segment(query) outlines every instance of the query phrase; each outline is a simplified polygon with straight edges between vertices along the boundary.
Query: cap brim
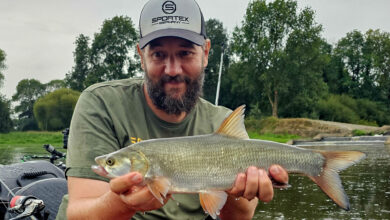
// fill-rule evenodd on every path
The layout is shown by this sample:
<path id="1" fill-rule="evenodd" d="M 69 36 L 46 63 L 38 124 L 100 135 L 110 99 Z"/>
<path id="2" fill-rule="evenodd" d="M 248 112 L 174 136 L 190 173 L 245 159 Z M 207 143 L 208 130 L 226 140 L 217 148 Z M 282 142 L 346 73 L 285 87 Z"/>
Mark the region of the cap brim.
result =
<path id="1" fill-rule="evenodd" d="M 177 37 L 185 39 L 194 43 L 195 44 L 199 45 L 203 45 L 205 40 L 204 36 L 203 36 L 192 31 L 190 31 L 182 29 L 161 29 L 163 30 L 158 30 L 151 33 L 141 38 L 139 42 L 139 45 L 141 49 L 145 47 L 149 42 L 158 38 L 165 37 Z"/>

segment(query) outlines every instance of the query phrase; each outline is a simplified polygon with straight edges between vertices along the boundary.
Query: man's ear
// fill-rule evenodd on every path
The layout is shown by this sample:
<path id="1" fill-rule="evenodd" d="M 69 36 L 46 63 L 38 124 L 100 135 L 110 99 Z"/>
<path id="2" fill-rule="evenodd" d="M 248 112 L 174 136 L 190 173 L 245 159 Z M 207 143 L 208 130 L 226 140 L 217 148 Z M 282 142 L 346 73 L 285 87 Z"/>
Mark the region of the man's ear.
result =
<path id="1" fill-rule="evenodd" d="M 204 44 L 203 47 L 204 53 L 204 57 L 202 58 L 204 58 L 203 62 L 204 66 L 203 65 L 204 69 L 208 64 L 208 59 L 211 46 L 211 42 L 210 39 L 206 39 Z"/>
<path id="2" fill-rule="evenodd" d="M 141 67 L 144 71 L 145 70 L 144 67 L 144 59 L 143 52 L 139 46 L 139 44 L 137 44 L 137 51 L 140 57 L 141 63 Z"/>

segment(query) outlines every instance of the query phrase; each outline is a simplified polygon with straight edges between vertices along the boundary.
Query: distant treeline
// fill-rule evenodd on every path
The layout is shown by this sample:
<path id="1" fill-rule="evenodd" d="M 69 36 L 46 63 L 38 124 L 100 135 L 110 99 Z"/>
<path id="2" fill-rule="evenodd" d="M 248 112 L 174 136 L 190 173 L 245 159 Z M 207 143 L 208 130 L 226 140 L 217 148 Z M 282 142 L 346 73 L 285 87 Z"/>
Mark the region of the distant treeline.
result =
<path id="1" fill-rule="evenodd" d="M 256 0 L 249 3 L 241 25 L 229 36 L 221 21 L 209 19 L 206 24 L 206 29 L 212 44 L 208 66 L 205 71 L 204 98 L 214 103 L 221 55 L 224 51 L 219 104 L 232 108 L 246 103 L 250 116 L 258 118 L 270 116 L 279 117 L 300 117 L 363 124 L 377 125 L 390 124 L 390 33 L 379 30 L 369 30 L 364 33 L 353 29 L 335 44 L 330 44 L 323 37 L 323 27 L 315 21 L 315 13 L 310 7 L 299 10 L 296 0 L 277 0 L 270 2 L 263 0 Z M 71 114 L 79 93 L 92 84 L 103 81 L 143 76 L 136 50 L 138 39 L 138 33 L 131 19 L 126 16 L 117 16 L 104 21 L 99 31 L 91 38 L 82 34 L 75 39 L 74 66 L 66 75 L 65 79 L 57 80 L 44 84 L 34 79 L 24 79 L 18 83 L 16 94 L 9 101 L 2 95 L 0 101 L 0 132 L 6 132 L 12 129 L 21 130 L 39 129 L 44 130 L 60 130 L 69 125 Z M 6 56 L 4 51 L 0 50 L 0 83 L 4 78 Z M 49 94 L 60 88 L 69 88 L 56 95 Z M 58 113 L 62 109 L 67 109 L 66 113 Z M 15 103 L 15 107 L 11 109 L 11 101 Z M 60 98 L 63 94 L 67 94 L 65 98 Z M 10 114 L 15 116 L 11 121 Z M 39 101 L 49 96 L 45 101 Z"/>

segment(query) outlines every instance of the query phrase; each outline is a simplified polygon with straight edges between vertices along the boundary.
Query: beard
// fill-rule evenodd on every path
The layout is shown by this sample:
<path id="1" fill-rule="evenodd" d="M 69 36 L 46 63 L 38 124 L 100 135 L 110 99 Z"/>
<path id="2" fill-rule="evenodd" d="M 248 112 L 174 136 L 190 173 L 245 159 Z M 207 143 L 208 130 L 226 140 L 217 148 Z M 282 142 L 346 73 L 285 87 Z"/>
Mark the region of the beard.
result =
<path id="1" fill-rule="evenodd" d="M 174 76 L 164 75 L 156 82 L 154 82 L 149 78 L 146 66 L 145 67 L 145 82 L 147 86 L 147 92 L 153 103 L 157 108 L 164 111 L 165 113 L 179 115 L 183 112 L 189 113 L 194 107 L 198 99 L 202 94 L 203 85 L 204 79 L 204 67 L 200 70 L 197 78 L 193 79 L 187 76 L 183 75 L 178 75 Z M 176 98 L 167 93 L 164 88 L 167 82 L 184 82 L 186 85 L 186 91 L 180 97 Z M 175 92 L 174 89 L 171 91 Z"/>

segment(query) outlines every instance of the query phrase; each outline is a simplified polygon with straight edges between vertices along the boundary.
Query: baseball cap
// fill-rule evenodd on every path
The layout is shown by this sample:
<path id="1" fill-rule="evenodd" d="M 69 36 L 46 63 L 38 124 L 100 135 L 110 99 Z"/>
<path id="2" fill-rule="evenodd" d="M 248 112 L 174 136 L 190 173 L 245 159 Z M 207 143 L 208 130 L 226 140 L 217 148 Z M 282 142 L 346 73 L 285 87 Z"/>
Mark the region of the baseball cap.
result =
<path id="1" fill-rule="evenodd" d="M 205 24 L 202 12 L 195 0 L 149 0 L 142 9 L 139 22 L 140 36 L 139 47 L 143 48 L 151 41 L 158 38 L 171 36 L 186 39 L 198 45 L 203 45 L 206 38 Z"/>

